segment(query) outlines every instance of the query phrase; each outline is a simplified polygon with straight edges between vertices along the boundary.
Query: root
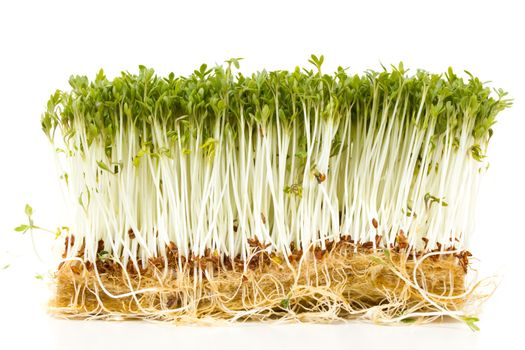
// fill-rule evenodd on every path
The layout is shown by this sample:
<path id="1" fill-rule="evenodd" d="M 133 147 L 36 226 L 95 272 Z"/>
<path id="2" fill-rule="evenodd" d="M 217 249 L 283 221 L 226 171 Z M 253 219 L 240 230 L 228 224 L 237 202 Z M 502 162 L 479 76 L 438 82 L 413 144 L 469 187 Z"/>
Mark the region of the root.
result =
<path id="1" fill-rule="evenodd" d="M 466 269 L 456 251 L 433 252 L 418 256 L 401 251 L 356 250 L 349 246 L 330 250 L 320 260 L 313 253 L 306 253 L 296 262 L 285 263 L 276 259 L 252 268 L 207 264 L 173 268 L 152 264 L 142 272 L 131 272 L 116 263 L 113 268 L 101 271 L 79 258 L 71 258 L 62 263 L 56 274 L 56 295 L 50 303 L 50 313 L 60 317 L 80 319 L 139 319 L 185 323 L 213 323 L 219 321 L 271 321 L 328 322 L 363 319 L 378 323 L 427 322 L 447 316 L 460 320 L 477 314 L 480 305 L 491 295 L 495 288 L 494 281 L 489 279 L 468 284 L 466 280 Z"/>

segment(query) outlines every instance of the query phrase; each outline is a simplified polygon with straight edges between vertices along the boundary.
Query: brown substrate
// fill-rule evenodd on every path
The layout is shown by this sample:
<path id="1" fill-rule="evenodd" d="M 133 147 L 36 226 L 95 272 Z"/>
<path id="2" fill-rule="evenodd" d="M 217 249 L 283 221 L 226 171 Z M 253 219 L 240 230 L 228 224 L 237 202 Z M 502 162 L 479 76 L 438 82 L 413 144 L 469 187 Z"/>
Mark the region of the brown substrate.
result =
<path id="1" fill-rule="evenodd" d="M 52 314 L 73 318 L 136 318 L 183 322 L 223 320 L 251 320 L 290 319 L 319 322 L 367 317 L 379 322 L 416 316 L 435 316 L 461 310 L 471 296 L 465 289 L 465 279 L 468 263 L 468 251 L 458 254 L 453 252 L 409 254 L 403 249 L 373 250 L 365 246 L 343 241 L 324 251 L 314 250 L 304 253 L 296 250 L 287 263 L 282 257 L 267 253 L 253 241 L 253 254 L 246 266 L 237 259 L 220 261 L 212 252 L 206 257 L 181 260 L 172 248 L 166 258 L 150 259 L 147 267 L 137 272 L 130 264 L 125 268 L 107 257 L 96 264 L 84 263 L 82 257 L 62 263 L 56 274 L 56 295 L 50 304 Z"/>

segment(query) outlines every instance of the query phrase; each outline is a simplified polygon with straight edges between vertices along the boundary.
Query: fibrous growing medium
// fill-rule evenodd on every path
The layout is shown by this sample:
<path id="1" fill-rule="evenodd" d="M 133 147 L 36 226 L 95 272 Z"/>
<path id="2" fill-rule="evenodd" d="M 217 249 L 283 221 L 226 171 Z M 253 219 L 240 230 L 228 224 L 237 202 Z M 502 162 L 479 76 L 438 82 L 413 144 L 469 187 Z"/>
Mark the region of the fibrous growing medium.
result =
<path id="1" fill-rule="evenodd" d="M 58 315 L 80 318 L 137 318 L 173 321 L 256 320 L 287 319 L 318 321 L 366 318 L 382 322 L 430 320 L 446 315 L 472 323 L 475 307 L 486 296 L 466 280 L 470 254 L 466 249 L 471 238 L 478 184 L 487 164 L 484 157 L 497 113 L 510 105 L 502 90 L 492 91 L 469 73 L 466 81 L 449 70 L 446 74 L 431 74 L 421 70 L 409 75 L 402 65 L 357 76 L 340 67 L 331 75 L 321 71 L 323 57 L 311 56 L 312 69 L 298 68 L 292 71 L 261 71 L 248 76 L 236 72 L 237 58 L 210 69 L 204 64 L 190 76 L 158 77 L 153 70 L 140 66 L 138 74 L 124 73 L 110 81 L 101 70 L 93 81 L 84 76 L 70 77 L 71 91 L 52 94 L 41 124 L 57 153 L 63 183 L 70 198 L 72 212 L 63 257 L 55 275 L 56 291 L 50 309 Z"/>

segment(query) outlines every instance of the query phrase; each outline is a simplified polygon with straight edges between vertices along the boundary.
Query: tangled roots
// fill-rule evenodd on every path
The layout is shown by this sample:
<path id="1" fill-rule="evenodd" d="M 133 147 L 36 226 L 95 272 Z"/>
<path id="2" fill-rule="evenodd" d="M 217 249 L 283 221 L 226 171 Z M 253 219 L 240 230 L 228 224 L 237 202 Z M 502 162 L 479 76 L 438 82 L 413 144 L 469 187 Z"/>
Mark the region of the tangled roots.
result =
<path id="1" fill-rule="evenodd" d="M 227 321 L 268 320 L 290 320 L 312 322 L 329 322 L 353 319 L 366 319 L 381 323 L 404 322 L 427 322 L 446 315 L 459 319 L 475 314 L 479 305 L 493 292 L 479 292 L 490 285 L 490 281 L 477 282 L 467 288 L 466 277 L 467 269 L 457 252 L 433 252 L 417 256 L 405 252 L 361 250 L 339 248 L 328 252 L 320 259 L 313 254 L 305 254 L 296 262 L 286 262 L 282 259 L 269 259 L 267 264 L 260 264 L 253 268 L 238 268 L 234 265 L 214 264 L 208 262 L 205 266 L 188 263 L 180 268 L 150 264 L 148 268 L 140 272 L 134 272 L 116 263 L 113 269 L 98 269 L 78 258 L 70 259 L 61 264 L 56 274 L 56 293 L 50 304 L 51 313 L 65 318 L 139 319 L 156 320 L 184 323 Z"/>

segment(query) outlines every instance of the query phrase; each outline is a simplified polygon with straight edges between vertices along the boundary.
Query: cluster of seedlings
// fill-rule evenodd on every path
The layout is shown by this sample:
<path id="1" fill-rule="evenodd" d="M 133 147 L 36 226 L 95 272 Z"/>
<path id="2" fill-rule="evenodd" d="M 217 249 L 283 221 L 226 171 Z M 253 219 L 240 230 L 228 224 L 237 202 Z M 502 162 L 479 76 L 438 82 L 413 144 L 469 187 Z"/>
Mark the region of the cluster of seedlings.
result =
<path id="1" fill-rule="evenodd" d="M 210 68 L 204 64 L 188 76 L 158 77 L 153 70 L 140 65 L 138 74 L 124 73 L 110 81 L 101 70 L 93 81 L 84 76 L 70 77 L 71 90 L 53 93 L 42 117 L 42 128 L 56 151 L 62 181 L 71 201 L 71 223 L 63 258 L 56 275 L 57 292 L 51 308 L 58 314 L 76 317 L 156 318 L 175 321 L 268 319 L 331 320 L 363 317 L 386 322 L 414 319 L 432 320 L 445 314 L 472 323 L 469 308 L 485 297 L 465 286 L 470 254 L 466 249 L 473 232 L 476 197 L 480 178 L 487 167 L 485 155 L 497 114 L 511 104 L 501 89 L 492 91 L 469 72 L 466 80 L 449 70 L 444 74 L 433 74 L 420 70 L 411 74 L 401 65 L 378 72 L 371 70 L 360 76 L 340 67 L 332 74 L 322 72 L 323 57 L 311 56 L 312 69 L 298 67 L 292 71 L 260 71 L 247 76 L 237 71 L 240 60 L 231 58 L 226 65 Z"/>

